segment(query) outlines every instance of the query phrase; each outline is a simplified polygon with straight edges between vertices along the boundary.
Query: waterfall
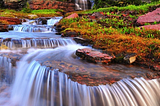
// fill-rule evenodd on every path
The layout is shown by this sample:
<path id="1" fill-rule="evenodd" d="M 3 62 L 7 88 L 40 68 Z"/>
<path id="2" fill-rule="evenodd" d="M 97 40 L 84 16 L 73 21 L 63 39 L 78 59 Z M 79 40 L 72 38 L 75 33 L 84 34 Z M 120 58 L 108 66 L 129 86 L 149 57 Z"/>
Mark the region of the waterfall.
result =
<path id="1" fill-rule="evenodd" d="M 17 102 L 19 106 L 99 106 L 153 106 L 159 106 L 160 104 L 160 98 L 159 89 L 160 91 L 159 79 L 150 80 L 148 81 L 142 78 L 138 78 L 132 79 L 128 78 L 117 82 L 111 85 L 103 85 L 95 86 L 93 87 L 79 84 L 76 82 L 71 81 L 66 74 L 59 72 L 58 69 L 52 69 L 52 71 L 49 67 L 43 66 L 41 66 L 38 62 L 34 61 L 32 61 L 29 65 L 27 61 L 21 61 L 18 66 L 17 74 L 12 93 L 11 99 L 13 102 Z"/>
<path id="2" fill-rule="evenodd" d="M 86 0 L 75 0 L 76 10 L 87 10 L 88 8 L 88 1 Z"/>
<path id="3" fill-rule="evenodd" d="M 32 51 L 23 57 L 17 64 L 16 77 L 14 82 L 12 91 L 10 99 L 4 103 L 0 98 L 0 105 L 7 106 L 99 106 L 154 106 L 160 106 L 160 92 L 159 94 L 160 86 L 160 79 L 146 80 L 143 78 L 134 78 L 136 79 L 126 78 L 121 80 L 111 85 L 106 84 L 106 85 L 93 86 L 89 86 L 83 85 L 68 79 L 68 75 L 59 71 L 59 69 L 45 66 L 36 61 L 40 57 L 38 56 L 44 57 L 40 52 L 44 50 L 39 50 L 32 52 Z M 54 50 L 50 50 L 49 53 L 53 53 Z M 46 53 L 46 51 L 42 52 Z"/>
<path id="4" fill-rule="evenodd" d="M 1 87 L 1 83 L 6 82 L 4 83 L 9 83 L 10 84 L 12 82 L 14 74 L 15 74 L 13 68 L 11 61 L 11 59 L 3 56 L 0 56 L 0 85 Z"/>
<path id="5" fill-rule="evenodd" d="M 45 25 L 37 25 L 35 21 L 36 20 L 28 20 L 27 22 L 23 22 L 22 25 L 14 25 L 13 28 L 14 26 L 14 31 L 21 32 L 55 32 L 54 25 L 59 22 L 62 18 L 63 17 L 53 17 L 55 18 L 51 18 L 47 20 L 47 24 Z"/>
<path id="6" fill-rule="evenodd" d="M 21 32 L 55 32 L 55 30 L 52 26 L 42 25 L 18 25 L 14 26 L 14 31 Z"/>
<path id="7" fill-rule="evenodd" d="M 50 38 L 42 39 L 38 38 L 40 39 L 36 38 L 37 39 L 31 38 L 33 39 L 12 39 L 9 41 L 3 41 L 2 44 L 5 45 L 10 49 L 25 48 L 32 48 L 30 47 L 37 48 L 53 48 L 59 46 L 63 46 L 71 44 L 77 44 L 73 41 L 75 40 L 70 39 L 60 38 Z"/>
<path id="8" fill-rule="evenodd" d="M 59 22 L 62 18 L 63 17 L 54 17 L 56 18 L 52 18 L 48 20 L 47 21 L 47 25 L 54 25 Z"/>

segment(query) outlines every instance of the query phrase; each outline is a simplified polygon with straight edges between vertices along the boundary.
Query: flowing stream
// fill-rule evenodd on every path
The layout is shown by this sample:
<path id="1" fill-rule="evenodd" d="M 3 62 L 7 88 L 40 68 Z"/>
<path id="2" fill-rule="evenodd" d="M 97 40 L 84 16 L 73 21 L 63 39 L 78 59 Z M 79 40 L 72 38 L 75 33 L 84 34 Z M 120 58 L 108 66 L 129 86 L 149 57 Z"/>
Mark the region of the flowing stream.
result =
<path id="1" fill-rule="evenodd" d="M 63 38 L 59 35 L 55 35 L 56 31 L 53 26 L 57 21 L 53 20 L 49 20 L 47 25 L 15 25 L 13 31 L 0 33 L 0 37 L 4 39 L 1 40 L 1 45 L 5 45 L 7 48 L 7 50 L 1 50 L 0 52 L 1 54 L 12 53 L 10 52 L 17 53 L 23 55 L 21 59 L 16 62 L 16 65 L 13 65 L 13 59 L 7 56 L 1 55 L 0 56 L 0 106 L 160 106 L 160 79 L 146 80 L 142 77 L 133 79 L 129 78 L 125 78 L 111 85 L 107 84 L 106 85 L 92 86 L 88 86 L 71 80 L 67 74 L 60 69 L 62 62 L 67 62 L 68 64 L 80 67 L 84 67 L 88 72 L 90 68 L 104 69 L 100 65 L 96 65 L 79 60 L 75 55 L 75 51 L 80 48 L 91 48 L 86 46 L 82 46 L 78 44 L 71 38 Z M 21 50 L 25 50 L 25 54 L 21 54 Z M 49 62 L 54 62 L 50 65 L 46 65 L 46 63 L 49 64 Z M 63 68 L 68 68 L 67 66 Z M 70 70 L 71 66 L 68 70 Z"/>

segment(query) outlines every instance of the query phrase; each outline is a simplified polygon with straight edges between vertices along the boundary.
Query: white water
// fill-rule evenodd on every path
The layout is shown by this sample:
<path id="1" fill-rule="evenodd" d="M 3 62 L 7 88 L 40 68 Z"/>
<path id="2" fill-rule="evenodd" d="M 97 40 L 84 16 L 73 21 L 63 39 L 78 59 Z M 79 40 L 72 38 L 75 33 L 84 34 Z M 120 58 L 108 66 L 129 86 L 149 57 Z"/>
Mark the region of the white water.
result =
<path id="1" fill-rule="evenodd" d="M 15 25 L 14 27 L 14 31 L 19 32 L 55 32 L 54 25 L 59 22 L 62 18 L 63 17 L 53 17 L 55 18 L 51 18 L 47 20 L 47 25 L 37 25 L 34 20 L 28 20 L 27 22 L 23 22 L 22 25 Z"/>
<path id="2" fill-rule="evenodd" d="M 29 65 L 27 61 L 29 55 L 28 55 L 20 62 L 19 62 L 16 79 L 13 88 L 12 93 L 9 104 L 8 103 L 4 104 L 8 106 L 12 104 L 12 106 L 16 105 L 21 106 L 99 106 L 97 105 L 104 106 L 159 106 L 160 104 L 160 96 L 159 92 L 160 88 L 159 81 L 160 80 L 156 79 L 148 81 L 142 78 L 129 79 L 124 79 L 110 86 L 111 85 L 103 85 L 92 87 L 84 85 L 79 84 L 68 79 L 68 76 L 63 73 L 59 72 L 58 73 L 58 69 L 50 70 L 50 68 L 49 67 L 41 66 L 38 62 L 34 61 L 32 61 Z"/>
<path id="3" fill-rule="evenodd" d="M 56 18 L 52 18 L 48 20 L 47 21 L 47 25 L 54 25 L 59 22 L 62 18 L 63 17 L 54 17 Z"/>
<path id="4" fill-rule="evenodd" d="M 50 54 L 51 57 L 55 56 L 54 59 L 57 60 L 57 59 L 66 60 L 62 58 L 69 58 L 72 53 L 77 47 L 83 47 L 77 45 L 73 46 L 69 46 L 59 47 L 55 49 L 49 49 L 43 50 L 41 49 L 30 51 L 18 62 L 17 66 L 16 77 L 15 81 L 11 90 L 11 94 L 10 98 L 7 98 L 7 102 L 4 102 L 4 97 L 0 95 L 0 106 L 100 106 L 156 106 L 160 106 L 160 92 L 159 94 L 160 86 L 160 79 L 156 79 L 148 81 L 142 78 L 138 78 L 132 79 L 128 78 L 117 82 L 111 85 L 101 85 L 92 87 L 90 86 L 82 85 L 76 82 L 71 81 L 65 73 L 59 72 L 57 68 L 51 69 L 50 67 L 42 66 L 39 62 L 35 61 L 41 57 L 46 58 L 43 56 Z M 64 48 L 68 51 L 66 51 L 68 54 L 61 56 L 57 55 L 56 51 L 60 51 L 57 53 L 61 53 Z M 67 52 L 70 51 L 72 52 L 70 53 Z"/>
<path id="5" fill-rule="evenodd" d="M 88 8 L 88 4 L 87 0 L 75 0 L 75 3 L 77 7 L 77 10 L 87 10 Z"/>
<path id="6" fill-rule="evenodd" d="M 72 39 L 58 38 L 50 38 L 46 39 L 48 38 L 43 39 L 38 38 L 34 39 L 27 39 L 29 40 L 25 39 L 13 39 L 10 41 L 5 41 L 1 43 L 4 45 L 5 45 L 10 49 L 25 48 L 32 48 L 30 47 L 37 48 L 53 48 L 59 46 L 63 46 L 71 44 L 76 44 Z"/>
<path id="7" fill-rule="evenodd" d="M 88 86 L 77 83 L 70 80 L 67 75 L 59 71 L 56 67 L 52 68 L 42 65 L 44 61 L 56 60 L 57 61 L 64 61 L 70 64 L 77 65 L 85 67 L 91 67 L 95 66 L 84 62 L 74 58 L 72 56 L 77 49 L 82 48 L 86 48 L 86 47 L 75 44 L 72 40 L 68 39 L 56 38 L 50 38 L 55 34 L 51 35 L 47 33 L 43 36 L 49 36 L 49 39 L 36 39 L 41 36 L 42 33 L 28 33 L 18 32 L 19 35 L 15 36 L 19 38 L 28 37 L 36 37 L 29 40 L 20 40 L 13 37 L 13 32 L 9 32 L 5 33 L 0 33 L 0 35 L 3 37 L 9 36 L 15 38 L 8 42 L 2 42 L 10 48 L 19 48 L 16 46 L 20 44 L 15 42 L 21 42 L 19 47 L 25 48 L 36 47 L 38 46 L 38 42 L 45 47 L 53 47 L 50 45 L 56 45 L 59 47 L 52 49 L 39 49 L 37 50 L 33 49 L 29 50 L 27 54 L 17 63 L 16 77 L 15 77 L 13 85 L 12 84 L 9 90 L 8 90 L 0 91 L 0 106 L 160 106 L 160 79 L 146 80 L 142 78 L 129 79 L 131 78 L 124 79 L 115 83 L 111 85 Z M 8 73 L 4 74 L 7 75 L 13 76 L 12 73 L 13 69 L 11 64 L 11 60 L 5 57 L 0 57 L 0 66 L 5 68 L 3 69 Z M 11 74 L 8 74 L 9 71 Z"/>

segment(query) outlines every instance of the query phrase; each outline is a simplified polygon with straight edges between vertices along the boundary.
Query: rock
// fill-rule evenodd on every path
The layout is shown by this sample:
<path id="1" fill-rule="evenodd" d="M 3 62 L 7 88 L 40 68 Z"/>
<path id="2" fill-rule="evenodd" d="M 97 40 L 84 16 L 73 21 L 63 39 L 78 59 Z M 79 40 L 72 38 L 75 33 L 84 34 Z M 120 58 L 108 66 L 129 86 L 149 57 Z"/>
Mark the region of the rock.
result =
<path id="1" fill-rule="evenodd" d="M 156 71 L 160 71 L 160 65 L 157 65 L 153 66 L 154 70 Z"/>
<path id="2" fill-rule="evenodd" d="M 160 8 L 157 8 L 157 9 L 153 11 L 139 17 L 138 18 L 136 24 L 139 26 L 146 24 L 144 23 L 149 23 L 160 22 Z"/>
<path id="3" fill-rule="evenodd" d="M 141 26 L 141 28 L 149 29 L 154 30 L 160 30 L 160 24 L 155 24 L 157 25 L 149 25 Z"/>
<path id="4" fill-rule="evenodd" d="M 104 13 L 102 12 L 96 12 L 91 15 L 93 17 L 94 15 L 95 18 L 102 19 L 104 17 Z"/>
<path id="5" fill-rule="evenodd" d="M 0 24 L 0 32 L 8 32 L 8 25 L 2 24 Z"/>
<path id="6" fill-rule="evenodd" d="M 61 36 L 64 37 L 77 37 L 78 35 L 78 33 L 73 31 L 68 31 L 64 33 L 63 32 Z"/>
<path id="7" fill-rule="evenodd" d="M 39 18 L 38 17 L 35 21 L 37 25 L 44 25 L 45 24 L 46 26 L 47 22 L 47 18 L 43 17 Z"/>
<path id="8" fill-rule="evenodd" d="M 89 48 L 83 48 L 85 49 L 80 49 L 76 50 L 76 55 L 82 58 L 83 59 L 84 59 L 90 62 L 99 63 L 104 63 L 109 64 L 107 63 L 111 62 L 111 59 L 115 58 L 107 54 L 102 53 L 98 51 L 93 50 Z"/>
<path id="9" fill-rule="evenodd" d="M 29 2 L 30 6 L 30 7 L 32 10 L 43 9 L 61 9 L 65 11 L 66 12 L 71 12 L 75 11 L 75 4 L 70 2 L 71 3 L 67 2 L 55 1 L 51 0 L 51 1 L 46 0 L 48 1 L 44 0 L 39 0 L 41 1 L 37 0 L 33 0 Z"/>
<path id="10" fill-rule="evenodd" d="M 29 14 L 28 17 L 30 19 L 34 19 L 38 17 L 36 14 Z"/>
<path id="11" fill-rule="evenodd" d="M 2 17 L 0 17 L 0 22 L 5 22 L 3 21 L 8 22 L 6 24 L 10 25 L 14 25 L 21 24 L 21 19 L 15 18 Z"/>
<path id="12" fill-rule="evenodd" d="M 130 53 L 132 54 L 128 54 L 124 57 L 124 61 L 130 64 L 131 64 L 136 61 L 136 59 L 137 55 L 134 53 Z"/>
<path id="13" fill-rule="evenodd" d="M 74 13 L 66 17 L 65 18 L 65 19 L 69 19 L 78 18 L 80 16 L 76 13 Z"/>
<path id="14" fill-rule="evenodd" d="M 92 43 L 92 41 L 88 39 L 84 39 L 80 37 L 74 37 L 76 38 L 72 38 L 78 43 L 79 43 L 84 46 L 87 46 Z"/>

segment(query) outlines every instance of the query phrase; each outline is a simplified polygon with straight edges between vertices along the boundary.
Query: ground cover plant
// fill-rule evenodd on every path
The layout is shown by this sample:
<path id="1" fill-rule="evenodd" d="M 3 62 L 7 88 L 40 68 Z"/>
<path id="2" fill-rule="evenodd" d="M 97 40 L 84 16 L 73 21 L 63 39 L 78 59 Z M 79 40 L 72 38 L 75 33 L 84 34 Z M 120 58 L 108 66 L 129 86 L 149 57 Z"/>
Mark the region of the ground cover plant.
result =
<path id="1" fill-rule="evenodd" d="M 60 16 L 61 15 L 60 12 L 64 11 L 62 10 L 56 9 L 52 9 L 38 10 L 30 10 L 28 11 L 27 9 L 23 9 L 20 11 L 18 11 L 10 9 L 0 9 L 0 16 L 2 17 L 6 17 L 19 18 L 23 18 L 32 19 L 40 17 L 51 17 Z M 30 17 L 33 16 L 35 17 Z"/>
<path id="2" fill-rule="evenodd" d="M 154 30 L 149 30 L 142 28 L 139 27 L 135 25 L 135 20 L 140 16 L 148 12 L 149 12 L 152 7 L 156 9 L 156 8 L 160 6 L 156 4 L 158 3 L 153 3 L 149 4 L 141 5 L 139 6 L 131 5 L 124 7 L 114 7 L 102 8 L 95 10 L 83 11 L 85 12 L 79 11 L 77 12 L 81 17 L 73 19 L 63 19 L 59 22 L 65 30 L 62 31 L 64 34 L 69 31 L 73 31 L 78 33 L 80 37 L 84 37 L 83 38 L 92 40 L 93 42 L 92 44 L 94 48 L 96 48 L 100 49 L 105 52 L 110 52 L 114 54 L 114 55 L 132 53 L 136 53 L 138 56 L 138 61 L 141 62 L 141 61 L 160 64 L 160 31 Z M 99 12 L 108 17 L 103 17 L 95 19 L 92 19 L 85 14 L 91 14 Z M 152 24 L 157 24 L 156 22 Z M 159 1 L 158 4 L 160 3 Z"/>

